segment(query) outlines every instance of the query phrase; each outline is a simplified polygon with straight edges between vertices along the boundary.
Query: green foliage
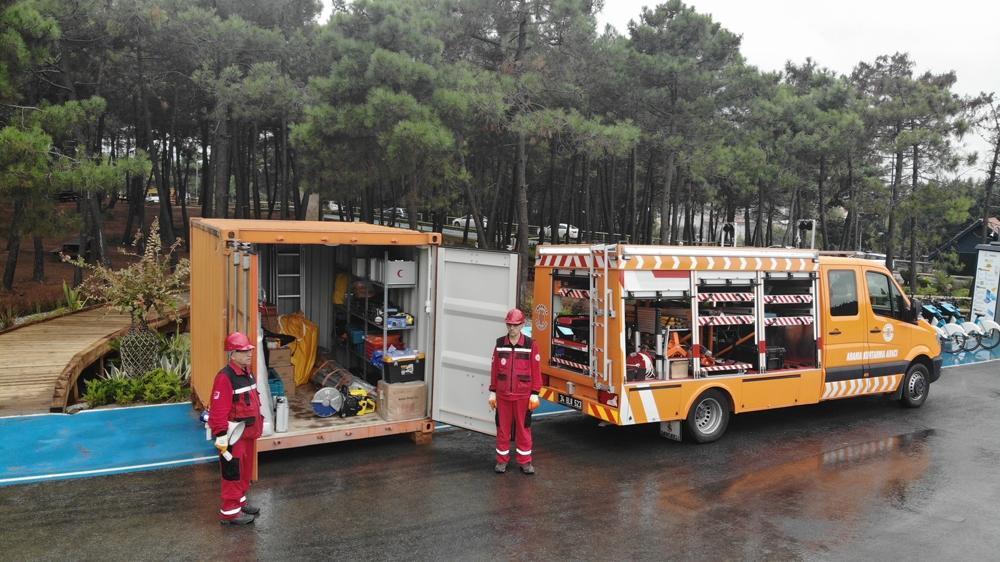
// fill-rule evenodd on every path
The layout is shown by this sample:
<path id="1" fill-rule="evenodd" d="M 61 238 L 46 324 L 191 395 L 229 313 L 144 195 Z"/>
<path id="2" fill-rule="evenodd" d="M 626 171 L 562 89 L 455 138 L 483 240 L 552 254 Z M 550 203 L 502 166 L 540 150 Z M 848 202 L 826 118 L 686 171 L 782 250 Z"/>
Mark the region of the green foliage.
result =
<path id="1" fill-rule="evenodd" d="M 185 333 L 183 334 L 177 334 L 172 337 L 160 335 L 161 341 L 161 348 L 159 362 L 160 368 L 165 371 L 176 375 L 185 383 L 190 380 L 191 370 L 191 362 L 190 358 L 191 348 L 190 334 Z"/>
<path id="2" fill-rule="evenodd" d="M 142 253 L 122 252 L 139 259 L 133 264 L 117 270 L 101 265 L 86 264 L 81 257 L 73 260 L 63 257 L 68 261 L 93 273 L 80 288 L 88 298 L 100 302 L 105 302 L 116 310 L 129 314 L 134 322 L 142 324 L 149 312 L 155 310 L 161 317 L 172 318 L 178 310 L 180 301 L 177 295 L 187 287 L 190 265 L 187 259 L 179 259 L 176 266 L 170 265 L 174 254 L 180 244 L 180 240 L 163 252 L 160 240 L 158 222 L 154 220 L 147 237 Z M 138 234 L 132 246 L 138 250 L 141 239 Z"/>
<path id="3" fill-rule="evenodd" d="M 71 288 L 64 279 L 63 284 L 63 292 L 67 308 L 71 311 L 76 311 L 80 310 L 86 306 L 87 299 L 82 297 L 80 288 Z"/>
<path id="4" fill-rule="evenodd" d="M 161 368 L 154 369 L 138 377 L 130 377 L 113 365 L 102 377 L 86 381 L 82 398 L 92 406 L 98 406 L 115 403 L 121 405 L 126 405 L 138 402 L 153 403 L 171 402 L 187 400 L 190 396 L 190 389 L 178 374 Z"/>
<path id="5" fill-rule="evenodd" d="M 7 304 L 0 307 L 0 330 L 13 326 L 19 315 L 18 309 L 12 305 Z"/>

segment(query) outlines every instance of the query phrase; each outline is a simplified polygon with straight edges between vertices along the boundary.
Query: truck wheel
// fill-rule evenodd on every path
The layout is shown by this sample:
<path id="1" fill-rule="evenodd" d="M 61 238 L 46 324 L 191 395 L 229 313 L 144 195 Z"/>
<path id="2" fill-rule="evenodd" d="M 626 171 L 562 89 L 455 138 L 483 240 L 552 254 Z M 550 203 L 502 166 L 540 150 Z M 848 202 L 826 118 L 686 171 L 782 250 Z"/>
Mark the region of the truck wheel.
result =
<path id="1" fill-rule="evenodd" d="M 923 405 L 927 398 L 929 390 L 929 373 L 927 367 L 920 363 L 914 363 L 908 370 L 902 382 L 902 386 L 900 398 L 901 405 L 908 408 L 917 408 Z"/>
<path id="2" fill-rule="evenodd" d="M 729 401 L 726 395 L 718 389 L 710 389 L 699 396 L 692 406 L 685 421 L 686 432 L 689 438 L 698 443 L 709 443 L 717 440 L 723 435 L 727 428 L 730 415 Z"/>

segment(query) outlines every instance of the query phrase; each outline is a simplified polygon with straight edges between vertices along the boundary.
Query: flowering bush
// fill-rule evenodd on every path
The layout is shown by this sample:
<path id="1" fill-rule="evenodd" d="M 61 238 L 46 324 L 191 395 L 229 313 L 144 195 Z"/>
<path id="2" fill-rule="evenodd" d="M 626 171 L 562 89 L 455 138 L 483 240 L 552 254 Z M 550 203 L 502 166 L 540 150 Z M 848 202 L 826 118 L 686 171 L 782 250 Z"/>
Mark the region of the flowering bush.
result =
<path id="1" fill-rule="evenodd" d="M 98 264 L 88 264 L 80 257 L 73 259 L 63 255 L 64 260 L 89 271 L 91 275 L 81 286 L 82 293 L 89 299 L 106 303 L 115 310 L 129 314 L 135 324 L 144 324 L 147 314 L 154 310 L 162 317 L 175 319 L 180 303 L 178 296 L 188 285 L 190 266 L 188 259 L 180 259 L 172 266 L 173 255 L 182 241 L 177 240 L 164 252 L 160 241 L 158 220 L 154 220 L 147 235 L 142 253 L 138 253 L 142 239 L 139 232 L 132 244 L 133 250 L 120 250 L 124 254 L 139 258 L 134 264 L 117 270 Z"/>

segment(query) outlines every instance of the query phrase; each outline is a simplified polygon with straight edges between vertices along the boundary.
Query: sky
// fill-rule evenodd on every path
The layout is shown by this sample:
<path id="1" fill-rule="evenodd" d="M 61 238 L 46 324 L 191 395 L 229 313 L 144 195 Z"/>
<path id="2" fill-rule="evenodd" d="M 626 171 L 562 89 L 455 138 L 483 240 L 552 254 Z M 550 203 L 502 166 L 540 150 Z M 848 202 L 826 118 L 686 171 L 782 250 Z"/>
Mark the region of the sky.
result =
<path id="1" fill-rule="evenodd" d="M 916 64 L 915 73 L 956 71 L 955 93 L 966 95 L 1000 91 L 1000 2 L 988 0 L 840 0 L 833 2 L 810 0 L 687 0 L 698 12 L 710 14 L 727 29 L 742 36 L 741 52 L 749 63 L 765 71 L 782 69 L 787 59 L 799 63 L 810 57 L 820 65 L 842 74 L 849 74 L 859 61 L 872 61 L 879 55 L 906 51 Z M 658 2 L 647 0 L 604 0 L 604 8 L 598 19 L 601 26 L 609 24 L 625 35 L 629 20 L 637 19 L 643 6 L 654 6 Z M 974 134 L 964 140 L 968 149 L 981 152 L 978 168 L 983 167 L 988 143 Z M 324 0 L 324 13 L 320 20 L 325 22 L 329 12 L 329 0 Z"/>

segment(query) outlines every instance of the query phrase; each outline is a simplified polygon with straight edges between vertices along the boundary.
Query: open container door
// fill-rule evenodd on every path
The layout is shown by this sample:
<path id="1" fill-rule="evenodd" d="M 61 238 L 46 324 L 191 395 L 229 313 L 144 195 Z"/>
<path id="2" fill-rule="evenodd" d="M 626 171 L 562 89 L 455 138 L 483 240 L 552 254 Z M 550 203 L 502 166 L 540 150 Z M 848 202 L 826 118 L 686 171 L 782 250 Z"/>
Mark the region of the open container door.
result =
<path id="1" fill-rule="evenodd" d="M 432 418 L 437 421 L 491 435 L 496 435 L 494 415 L 489 409 L 488 402 L 492 350 L 498 337 L 503 336 L 505 312 L 516 306 L 518 261 L 516 254 L 451 247 L 439 247 L 437 253 L 433 369 Z"/>

